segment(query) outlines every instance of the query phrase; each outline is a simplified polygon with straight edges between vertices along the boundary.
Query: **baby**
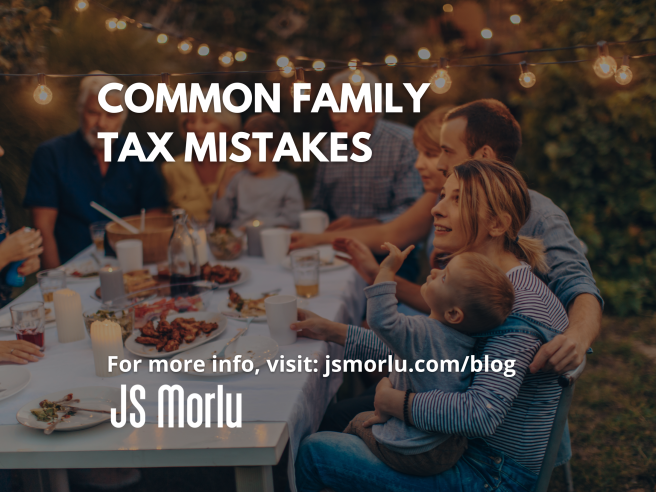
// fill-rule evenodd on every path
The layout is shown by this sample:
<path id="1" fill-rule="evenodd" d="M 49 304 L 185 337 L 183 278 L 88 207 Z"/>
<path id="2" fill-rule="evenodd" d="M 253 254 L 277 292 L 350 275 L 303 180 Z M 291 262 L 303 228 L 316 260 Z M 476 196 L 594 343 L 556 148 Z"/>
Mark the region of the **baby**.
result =
<path id="1" fill-rule="evenodd" d="M 383 248 L 391 251 L 383 262 L 373 285 L 364 289 L 368 299 L 367 319 L 371 328 L 394 353 L 400 367 L 407 360 L 407 370 L 401 373 L 391 369 L 390 380 L 396 390 L 423 392 L 438 389 L 447 392 L 464 392 L 471 384 L 470 363 L 462 367 L 467 356 L 472 355 L 475 341 L 471 336 L 501 325 L 510 313 L 514 302 L 514 289 L 506 275 L 486 257 L 477 253 L 463 253 L 453 257 L 444 270 L 433 269 L 421 289 L 421 295 L 431 309 L 430 316 L 406 316 L 397 312 L 396 283 L 392 280 L 413 246 L 402 252 L 394 245 L 386 242 Z M 344 432 L 359 436 L 376 456 L 393 469 L 402 473 L 423 476 L 435 475 L 453 467 L 467 447 L 467 438 L 463 436 L 424 432 L 393 417 L 385 423 L 364 428 L 363 423 L 374 416 L 374 412 L 364 412 L 354 417 Z M 457 360 L 460 371 L 446 372 L 409 372 L 418 358 L 427 361 Z"/>

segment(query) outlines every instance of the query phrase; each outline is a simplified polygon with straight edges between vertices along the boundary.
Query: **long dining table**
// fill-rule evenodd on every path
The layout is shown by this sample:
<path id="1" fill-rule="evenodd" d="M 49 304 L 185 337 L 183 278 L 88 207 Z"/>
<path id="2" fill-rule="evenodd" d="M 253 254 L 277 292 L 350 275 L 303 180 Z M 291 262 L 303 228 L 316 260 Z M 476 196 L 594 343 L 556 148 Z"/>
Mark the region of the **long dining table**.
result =
<path id="1" fill-rule="evenodd" d="M 141 371 L 104 378 L 96 377 L 90 338 L 70 343 L 59 343 L 55 323 L 50 323 L 45 330 L 45 357 L 40 361 L 23 366 L 31 372 L 31 381 L 23 391 L 0 402 L 0 469 L 21 469 L 25 492 L 40 491 L 67 492 L 68 486 L 67 469 L 87 468 L 212 467 L 234 467 L 237 491 L 273 491 L 272 467 L 278 464 L 287 445 L 290 453 L 287 471 L 291 487 L 294 491 L 294 458 L 302 438 L 317 430 L 325 410 L 341 384 L 342 374 L 323 375 L 326 359 L 343 357 L 343 347 L 330 343 L 300 338 L 294 344 L 280 347 L 280 354 L 287 358 L 308 357 L 316 361 L 317 372 L 283 373 L 270 371 L 265 364 L 258 375 L 251 373 L 217 377 L 201 377 L 180 373 L 159 374 Z M 28 402 L 54 392 L 90 386 L 128 387 L 140 383 L 146 390 L 147 399 L 143 402 L 147 423 L 138 429 L 128 424 L 118 429 L 108 422 L 88 429 L 44 435 L 42 431 L 17 424 L 16 412 Z M 215 416 L 211 427 L 159 427 L 157 423 L 157 388 L 163 384 L 179 384 L 186 392 L 215 393 L 220 383 L 225 392 L 242 393 L 243 423 L 241 428 L 217 427 Z M 362 319 L 365 305 L 361 279 L 350 266 L 320 273 L 319 296 L 300 301 L 298 305 L 326 318 L 345 323 L 357 323 Z M 268 265 L 263 258 L 243 256 L 236 261 L 219 263 L 250 269 L 250 279 L 234 289 L 246 293 L 281 289 L 281 294 L 295 294 L 292 273 L 281 265 Z M 92 297 L 99 284 L 98 277 L 83 279 L 69 279 L 67 287 L 81 294 L 83 310 L 100 308 L 100 302 Z M 0 311 L 1 316 L 13 304 L 43 299 L 36 284 Z M 227 328 L 217 340 L 231 339 L 244 324 L 237 320 L 229 319 Z M 207 311 L 220 310 L 218 305 L 228 297 L 227 290 L 220 289 L 213 296 Z M 270 335 L 267 323 L 252 323 L 247 335 Z M 77 262 L 91 258 L 93 247 L 88 247 L 70 262 Z M 12 331 L 0 330 L 0 341 L 16 338 Z M 125 349 L 124 358 L 132 360 L 137 358 Z M 156 265 L 145 265 L 155 273 Z"/>

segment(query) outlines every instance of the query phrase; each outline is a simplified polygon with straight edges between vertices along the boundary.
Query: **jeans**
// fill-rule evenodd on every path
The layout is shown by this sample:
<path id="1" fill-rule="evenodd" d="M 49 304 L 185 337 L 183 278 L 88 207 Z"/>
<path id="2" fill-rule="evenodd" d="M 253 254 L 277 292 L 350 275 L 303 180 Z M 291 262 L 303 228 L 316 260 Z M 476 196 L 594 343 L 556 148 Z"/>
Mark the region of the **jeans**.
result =
<path id="1" fill-rule="evenodd" d="M 331 432 L 343 432 L 354 417 L 360 413 L 374 410 L 374 401 L 376 385 L 373 385 L 368 388 L 360 395 L 356 397 L 348 398 L 328 406 L 323 419 L 318 430 L 320 432 L 330 431 Z"/>
<path id="2" fill-rule="evenodd" d="M 321 431 L 304 439 L 301 444 L 295 466 L 296 472 L 296 482 L 299 492 L 318 492 L 328 487 L 338 492 L 345 491 L 399 492 L 403 491 L 432 492 L 468 492 L 474 490 L 493 490 L 501 492 L 530 492 L 536 484 L 537 476 L 501 453 L 489 447 L 480 439 L 470 440 L 468 449 L 454 467 L 438 475 L 427 477 L 412 476 L 394 471 L 376 458 L 359 437 L 347 434 Z"/>

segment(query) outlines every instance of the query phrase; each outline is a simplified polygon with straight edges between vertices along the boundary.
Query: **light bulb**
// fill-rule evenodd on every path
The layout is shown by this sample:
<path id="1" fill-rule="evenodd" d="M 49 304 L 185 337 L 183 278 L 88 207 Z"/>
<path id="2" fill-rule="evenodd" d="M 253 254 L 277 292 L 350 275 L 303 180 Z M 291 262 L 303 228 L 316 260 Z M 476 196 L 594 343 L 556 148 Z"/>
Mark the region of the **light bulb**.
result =
<path id="1" fill-rule="evenodd" d="M 52 91 L 44 84 L 38 85 L 33 94 L 34 99 L 38 104 L 43 105 L 49 104 L 52 100 L 53 96 Z"/>
<path id="2" fill-rule="evenodd" d="M 599 56 L 593 65 L 593 69 L 597 76 L 603 79 L 610 78 L 614 73 L 617 67 L 616 61 L 613 57 L 609 56 Z"/>
<path id="3" fill-rule="evenodd" d="M 127 25 L 127 22 L 124 20 L 122 19 L 117 21 L 116 26 L 118 30 L 122 30 L 126 29 Z"/>
<path id="4" fill-rule="evenodd" d="M 288 57 L 286 56 L 279 56 L 277 59 L 276 63 L 278 67 L 283 68 L 289 65 L 290 63 L 290 61 Z"/>
<path id="5" fill-rule="evenodd" d="M 168 37 L 166 34 L 162 33 L 160 33 L 157 37 L 157 41 L 159 44 L 163 44 L 167 43 L 168 39 Z"/>
<path id="6" fill-rule="evenodd" d="M 198 48 L 197 53 L 201 56 L 206 56 L 210 53 L 210 49 L 208 45 L 206 44 L 201 44 Z"/>
<path id="7" fill-rule="evenodd" d="M 526 88 L 529 88 L 534 86 L 536 82 L 536 77 L 532 72 L 526 71 L 521 74 L 519 78 L 519 81 L 522 86 Z"/>
<path id="8" fill-rule="evenodd" d="M 115 31 L 117 29 L 117 25 L 118 19 L 116 18 L 110 18 L 105 21 L 105 23 L 106 29 L 111 32 Z"/>
<path id="9" fill-rule="evenodd" d="M 325 69 L 326 65 L 324 61 L 322 60 L 315 60 L 312 65 L 313 69 L 318 72 L 322 71 Z"/>
<path id="10" fill-rule="evenodd" d="M 633 76 L 632 72 L 628 66 L 623 64 L 615 73 L 615 81 L 621 85 L 628 85 L 631 81 Z"/>
<path id="11" fill-rule="evenodd" d="M 294 65 L 291 61 L 285 66 L 280 68 L 281 74 L 283 77 L 288 78 L 294 76 Z"/>
<path id="12" fill-rule="evenodd" d="M 365 77 L 363 73 L 359 69 L 355 69 L 351 75 L 349 76 L 349 80 L 352 85 L 358 86 L 362 84 L 365 80 Z"/>
<path id="13" fill-rule="evenodd" d="M 354 58 L 349 61 L 348 66 L 350 70 L 355 71 L 357 68 L 360 61 L 359 60 L 359 59 Z"/>
<path id="14" fill-rule="evenodd" d="M 290 91 L 291 96 L 294 97 L 294 88 L 295 84 L 304 82 L 302 81 L 296 81 L 291 84 Z M 300 89 L 299 94 L 304 95 L 309 95 L 311 94 L 311 90 L 309 89 Z"/>
<path id="15" fill-rule="evenodd" d="M 186 54 L 190 53 L 193 48 L 193 44 L 192 43 L 189 39 L 185 39 L 178 44 L 178 49 L 181 54 Z"/>
<path id="16" fill-rule="evenodd" d="M 451 79 L 446 69 L 440 68 L 433 74 L 429 81 L 431 85 L 431 88 L 435 93 L 440 94 L 446 93 L 450 88 L 452 83 Z"/>
<path id="17" fill-rule="evenodd" d="M 486 28 L 481 31 L 481 36 L 485 39 L 491 39 L 493 35 L 492 31 L 488 28 Z"/>
<path id="18" fill-rule="evenodd" d="M 431 55 L 431 52 L 426 48 L 420 48 L 418 51 L 418 57 L 423 60 L 427 60 L 430 59 Z"/>
<path id="19" fill-rule="evenodd" d="M 449 13 L 453 12 L 453 7 L 452 5 L 447 3 L 443 5 L 443 11 Z"/>
<path id="20" fill-rule="evenodd" d="M 247 53 L 244 51 L 237 51 L 235 55 L 235 60 L 239 62 L 242 62 L 246 60 L 247 58 Z"/>
<path id="21" fill-rule="evenodd" d="M 511 15 L 510 18 L 511 23 L 515 24 L 516 25 L 521 23 L 521 18 L 519 15 L 515 14 L 516 15 Z"/>
<path id="22" fill-rule="evenodd" d="M 226 51 L 219 56 L 218 60 L 220 65 L 224 67 L 230 67 L 234 62 L 234 60 L 233 53 L 229 51 Z"/>
<path id="23" fill-rule="evenodd" d="M 84 0 L 77 0 L 75 3 L 75 7 L 74 7 L 77 12 L 82 12 L 88 9 L 89 5 L 88 1 Z M 48 103 L 43 103 L 46 104 Z"/>
<path id="24" fill-rule="evenodd" d="M 392 54 L 388 54 L 385 58 L 385 63 L 389 66 L 394 66 L 397 64 L 398 60 L 396 56 Z"/>

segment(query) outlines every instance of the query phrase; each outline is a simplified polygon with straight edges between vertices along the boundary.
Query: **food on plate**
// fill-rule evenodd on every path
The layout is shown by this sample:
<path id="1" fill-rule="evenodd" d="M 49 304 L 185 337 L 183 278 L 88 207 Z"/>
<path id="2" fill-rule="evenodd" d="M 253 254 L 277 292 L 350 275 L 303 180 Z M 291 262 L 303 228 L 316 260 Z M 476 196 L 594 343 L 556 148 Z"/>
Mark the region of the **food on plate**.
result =
<path id="1" fill-rule="evenodd" d="M 201 277 L 203 280 L 216 282 L 222 284 L 236 282 L 241 277 L 241 273 L 239 269 L 235 267 L 230 267 L 223 265 L 210 266 L 209 264 L 205 264 L 201 269 Z"/>
<path id="2" fill-rule="evenodd" d="M 31 410 L 31 413 L 36 417 L 37 421 L 51 423 L 61 417 L 57 414 L 67 412 L 62 418 L 67 419 L 76 414 L 75 411 L 67 410 L 68 407 L 61 404 L 72 400 L 72 394 L 69 394 L 64 400 L 53 402 L 48 400 L 44 400 L 39 403 L 40 408 Z"/>
<path id="3" fill-rule="evenodd" d="M 157 351 L 172 352 L 178 350 L 183 343 L 192 343 L 196 338 L 202 334 L 208 335 L 213 331 L 218 329 L 218 323 L 212 323 L 201 321 L 197 321 L 193 318 L 177 318 L 169 323 L 166 319 L 166 313 L 162 313 L 157 328 L 152 320 L 140 329 L 142 336 L 136 337 L 135 342 L 145 345 L 155 345 Z"/>
<path id="4" fill-rule="evenodd" d="M 133 330 L 134 326 L 134 315 L 132 311 L 127 309 L 110 310 L 102 309 L 95 312 L 91 311 L 87 311 L 83 315 L 86 328 L 90 335 L 91 324 L 95 321 L 99 321 L 110 320 L 116 322 L 121 328 L 121 333 L 124 342 L 129 337 Z"/>
<path id="5" fill-rule="evenodd" d="M 244 299 L 236 292 L 231 288 L 229 291 L 229 296 L 228 307 L 238 312 L 241 318 L 265 316 L 266 312 L 264 301 L 268 297 L 272 297 L 269 295 L 256 299 Z"/>
<path id="6" fill-rule="evenodd" d="M 224 228 L 217 228 L 208 236 L 208 242 L 211 252 L 217 259 L 226 261 L 233 260 L 239 257 L 243 250 L 243 233 L 235 232 L 230 229 Z"/>
<path id="7" fill-rule="evenodd" d="M 202 310 L 204 306 L 201 298 L 198 294 L 193 296 L 161 299 L 152 303 L 145 302 L 138 305 L 134 308 L 134 314 L 137 322 L 144 320 L 148 321 L 158 317 L 165 318 L 169 312 L 185 313 L 186 312 L 194 312 Z M 141 326 L 136 327 L 141 329 Z"/>
<path id="8" fill-rule="evenodd" d="M 137 270 L 125 273 L 123 276 L 124 284 L 126 293 L 130 293 L 146 289 L 157 286 L 158 284 L 157 280 L 153 277 L 148 269 L 144 269 L 142 270 Z"/>

